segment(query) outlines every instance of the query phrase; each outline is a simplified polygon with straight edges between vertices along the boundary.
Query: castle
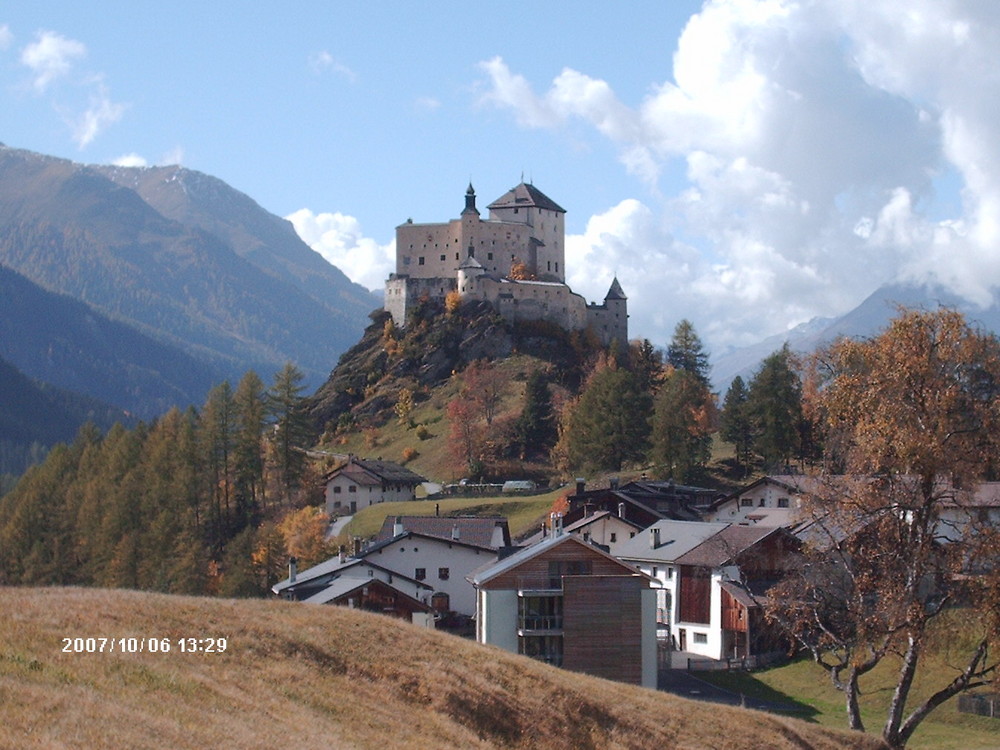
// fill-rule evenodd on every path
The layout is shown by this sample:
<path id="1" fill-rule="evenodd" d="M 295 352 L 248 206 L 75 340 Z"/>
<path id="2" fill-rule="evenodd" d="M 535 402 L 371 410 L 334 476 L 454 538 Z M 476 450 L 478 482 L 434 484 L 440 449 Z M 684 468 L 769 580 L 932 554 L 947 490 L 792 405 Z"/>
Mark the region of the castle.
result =
<path id="1" fill-rule="evenodd" d="M 463 300 L 488 301 L 506 321 L 546 320 L 571 331 L 591 329 L 606 346 L 616 339 L 623 344 L 628 341 L 627 299 L 616 277 L 602 304 L 588 304 L 565 283 L 565 210 L 532 185 L 521 182 L 488 206 L 490 218 L 483 220 L 476 206 L 476 195 L 471 183 L 466 191 L 464 208 L 459 218 L 445 223 L 413 223 L 411 219 L 396 229 L 396 269 L 386 282 L 384 307 L 399 327 L 405 326 L 407 312 L 422 297 L 444 300 L 450 292 L 457 292 Z"/>

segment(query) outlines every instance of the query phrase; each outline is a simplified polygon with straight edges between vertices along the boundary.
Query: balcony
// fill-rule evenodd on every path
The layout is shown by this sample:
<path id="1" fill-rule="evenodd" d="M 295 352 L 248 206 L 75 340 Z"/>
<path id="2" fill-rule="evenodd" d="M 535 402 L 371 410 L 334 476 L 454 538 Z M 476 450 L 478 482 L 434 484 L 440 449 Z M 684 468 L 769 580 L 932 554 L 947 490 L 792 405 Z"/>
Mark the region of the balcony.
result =
<path id="1" fill-rule="evenodd" d="M 561 635 L 563 626 L 563 618 L 561 614 L 540 615 L 530 614 L 526 614 L 519 617 L 518 630 L 518 636 L 535 635 Z"/>

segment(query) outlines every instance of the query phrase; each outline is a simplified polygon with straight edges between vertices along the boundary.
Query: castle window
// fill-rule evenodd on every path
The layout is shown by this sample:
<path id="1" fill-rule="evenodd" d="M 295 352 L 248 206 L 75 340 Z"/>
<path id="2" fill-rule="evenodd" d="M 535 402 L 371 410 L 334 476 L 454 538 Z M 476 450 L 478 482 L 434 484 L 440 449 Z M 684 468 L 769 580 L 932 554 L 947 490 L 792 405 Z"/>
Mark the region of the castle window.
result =
<path id="1" fill-rule="evenodd" d="M 487 255 L 487 259 L 489 260 L 493 260 L 493 254 L 492 252 L 488 252 Z"/>
<path id="2" fill-rule="evenodd" d="M 459 254 L 460 253 L 456 253 L 455 256 L 455 260 L 458 261 L 460 259 Z"/>
<path id="3" fill-rule="evenodd" d="M 423 266 L 425 263 L 425 258 L 422 256 L 421 255 L 418 259 L 418 265 Z"/>
<path id="4" fill-rule="evenodd" d="M 410 265 L 411 258 L 409 256 L 405 256 L 403 259 L 403 264 L 408 266 L 409 265 Z"/>
<path id="5" fill-rule="evenodd" d="M 440 261 L 442 261 L 442 262 L 446 260 L 446 256 L 443 254 L 441 255 L 440 256 Z"/>

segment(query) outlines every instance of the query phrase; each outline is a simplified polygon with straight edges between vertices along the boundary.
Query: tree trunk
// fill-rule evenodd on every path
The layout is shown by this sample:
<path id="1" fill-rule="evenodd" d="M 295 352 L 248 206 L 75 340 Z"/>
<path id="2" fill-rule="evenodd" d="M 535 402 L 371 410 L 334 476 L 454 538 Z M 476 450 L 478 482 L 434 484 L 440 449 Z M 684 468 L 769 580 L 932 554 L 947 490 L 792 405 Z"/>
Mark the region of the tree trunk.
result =
<path id="1" fill-rule="evenodd" d="M 891 702 L 882 734 L 884 740 L 891 748 L 901 748 L 905 745 L 905 741 L 900 732 L 905 706 L 912 684 L 919 658 L 920 649 L 916 638 L 911 634 L 908 638 L 908 643 Z"/>
<path id="2" fill-rule="evenodd" d="M 846 709 L 848 717 L 849 729 L 860 731 L 865 731 L 860 709 L 859 700 L 859 688 L 858 684 L 859 674 L 856 668 L 852 667 L 847 681 L 844 686 L 846 705 Z"/>

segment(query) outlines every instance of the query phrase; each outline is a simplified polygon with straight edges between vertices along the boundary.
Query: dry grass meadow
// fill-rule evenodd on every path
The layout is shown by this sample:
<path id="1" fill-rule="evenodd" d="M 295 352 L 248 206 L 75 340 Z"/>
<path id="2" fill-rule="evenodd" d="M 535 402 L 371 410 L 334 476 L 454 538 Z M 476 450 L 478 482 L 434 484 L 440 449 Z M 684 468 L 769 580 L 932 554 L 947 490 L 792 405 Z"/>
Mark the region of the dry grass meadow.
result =
<path id="1" fill-rule="evenodd" d="M 221 748 L 646 748 L 796 748 L 878 748 L 877 740 L 748 710 L 703 704 L 559 670 L 524 658 L 377 615 L 337 608 L 272 601 L 206 599 L 108 590 L 0 588 L 0 748 L 147 748 L 151 750 Z M 169 653 L 63 653 L 63 637 L 166 638 L 174 642 Z M 225 653 L 180 653 L 178 638 L 226 637 Z"/>

